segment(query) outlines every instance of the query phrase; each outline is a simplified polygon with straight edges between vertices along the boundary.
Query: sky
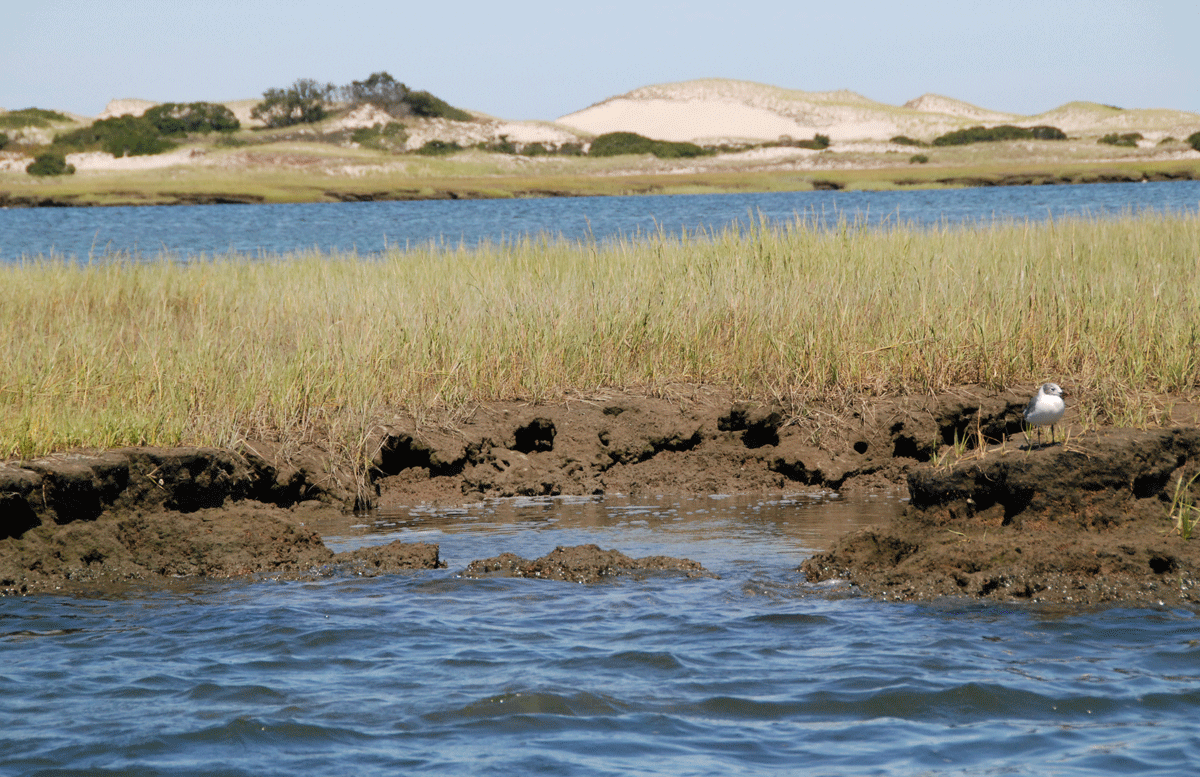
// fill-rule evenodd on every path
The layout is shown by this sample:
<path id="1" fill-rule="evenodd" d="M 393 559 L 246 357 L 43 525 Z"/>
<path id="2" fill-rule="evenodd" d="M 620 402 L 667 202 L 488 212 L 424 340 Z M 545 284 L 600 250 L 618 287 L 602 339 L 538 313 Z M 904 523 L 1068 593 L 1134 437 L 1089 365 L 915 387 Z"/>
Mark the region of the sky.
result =
<path id="1" fill-rule="evenodd" d="M 156 0 L 0 0 L 0 107 L 12 110 L 33 106 L 95 117 L 111 98 L 139 98 L 164 102 L 219 101 L 260 97 L 264 90 L 307 78 L 342 85 L 384 70 L 411 88 L 428 90 L 453 105 L 510 120 L 551 120 L 642 86 L 701 78 L 739 79 L 806 91 L 846 89 L 894 106 L 931 92 L 999 111 L 1031 116 L 1078 99 L 1131 108 L 1168 108 L 1200 112 L 1200 4 L 1194 0 L 1007 0 L 806 2 L 802 0 L 541 2 L 362 0 L 187 0 L 175 4 Z"/>

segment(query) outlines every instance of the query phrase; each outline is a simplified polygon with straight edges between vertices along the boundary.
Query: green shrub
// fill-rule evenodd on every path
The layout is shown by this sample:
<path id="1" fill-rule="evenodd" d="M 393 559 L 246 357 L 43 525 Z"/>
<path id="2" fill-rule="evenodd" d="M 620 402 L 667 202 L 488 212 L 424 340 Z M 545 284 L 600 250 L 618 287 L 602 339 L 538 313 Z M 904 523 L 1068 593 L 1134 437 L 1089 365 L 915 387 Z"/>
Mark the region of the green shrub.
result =
<path id="1" fill-rule="evenodd" d="M 583 146 L 581 143 L 569 142 L 558 146 L 556 153 L 563 156 L 581 156 L 584 154 L 583 150 Z"/>
<path id="2" fill-rule="evenodd" d="M 336 88 L 331 84 L 322 85 L 312 79 L 299 79 L 288 89 L 270 88 L 263 93 L 264 100 L 253 107 L 251 114 L 253 118 L 262 120 L 269 127 L 285 127 L 303 123 L 315 123 L 325 118 L 327 114 L 325 104 L 331 97 Z"/>
<path id="3" fill-rule="evenodd" d="M 666 159 L 699 157 L 713 154 L 714 152 L 692 143 L 655 140 L 630 132 L 614 132 L 600 135 L 593 140 L 589 152 L 590 156 L 602 157 L 633 154 L 651 154 L 657 157 Z"/>
<path id="4" fill-rule="evenodd" d="M 26 170 L 28 174 L 39 176 L 47 176 L 69 174 L 75 174 L 75 166 L 66 163 L 65 157 L 62 153 L 52 152 L 46 152 L 36 157 L 34 162 L 27 166 Z"/>
<path id="5" fill-rule="evenodd" d="M 1098 143 L 1126 147 L 1136 147 L 1138 143 L 1143 137 L 1141 133 L 1134 132 L 1121 134 L 1111 133 L 1099 138 Z"/>
<path id="6" fill-rule="evenodd" d="M 1187 138 L 1186 141 L 1194 150 L 1200 151 L 1200 130 L 1199 132 L 1194 133 Z"/>
<path id="7" fill-rule="evenodd" d="M 828 135 L 815 134 L 812 140 L 800 140 L 794 139 L 789 136 L 781 136 L 778 141 L 762 145 L 769 147 L 788 147 L 803 148 L 817 150 L 822 150 L 829 147 L 831 141 Z"/>
<path id="8" fill-rule="evenodd" d="M 1039 140 L 1064 140 L 1068 139 L 1066 133 L 1060 129 L 1052 126 L 1039 125 L 1029 129 L 1033 138 Z"/>
<path id="9" fill-rule="evenodd" d="M 223 105 L 205 102 L 195 102 L 187 104 L 167 103 L 150 108 L 144 115 L 158 130 L 163 136 L 182 136 L 190 133 L 231 132 L 240 129 L 240 123 L 229 108 Z"/>
<path id="10" fill-rule="evenodd" d="M 944 134 L 933 140 L 933 146 L 948 146 L 963 145 L 981 142 L 993 142 L 1030 139 L 1049 140 L 1065 140 L 1067 135 L 1056 127 L 1042 126 L 1031 128 L 1024 128 L 1011 125 L 1000 125 L 995 127 L 977 126 Z"/>
<path id="11" fill-rule="evenodd" d="M 9 143 L 10 139 L 6 134 L 0 132 L 0 151 Z"/>
<path id="12" fill-rule="evenodd" d="M 514 154 L 518 153 L 517 146 L 509 139 L 508 135 L 500 135 L 496 140 L 490 143 L 480 143 L 478 147 L 482 150 L 493 153 Z"/>
<path id="13" fill-rule="evenodd" d="M 457 142 L 450 142 L 434 139 L 427 142 L 414 152 L 414 153 L 429 156 L 447 155 L 464 150 Z"/>
<path id="14" fill-rule="evenodd" d="M 371 104 L 397 117 L 412 115 L 429 118 L 442 118 L 458 121 L 469 121 L 473 119 L 470 113 L 454 107 L 426 91 L 413 91 L 384 70 L 372 74 L 364 81 L 354 81 L 348 85 L 336 88 L 336 92 L 341 99 L 356 105 Z"/>
<path id="15" fill-rule="evenodd" d="M 95 121 L 91 126 L 56 136 L 53 146 L 78 150 L 103 150 L 117 157 L 156 154 L 175 148 L 176 144 L 162 137 L 154 124 L 144 116 L 137 117 L 127 115 Z"/>
<path id="16" fill-rule="evenodd" d="M 393 150 L 397 147 L 403 145 L 407 139 L 404 125 L 397 122 L 389 122 L 385 125 L 377 123 L 370 127 L 363 127 L 354 130 L 351 135 L 351 140 L 361 146 L 381 150 Z"/>
<path id="17" fill-rule="evenodd" d="M 548 155 L 549 151 L 541 142 L 533 142 L 525 145 L 521 150 L 521 155 L 532 157 Z"/>
<path id="18" fill-rule="evenodd" d="M 70 122 L 70 118 L 57 112 L 32 107 L 0 114 L 0 127 L 13 128 L 19 128 L 32 126 L 39 127 L 49 127 L 52 122 Z"/>
<path id="19" fill-rule="evenodd" d="M 467 112 L 452 106 L 426 91 L 414 91 L 408 93 L 405 101 L 415 115 L 430 118 L 443 118 L 456 121 L 469 121 L 474 118 Z"/>
<path id="20" fill-rule="evenodd" d="M 927 143 L 902 135 L 891 137 L 890 142 L 898 145 L 923 147 L 928 145 Z"/>
<path id="21" fill-rule="evenodd" d="M 922 154 L 915 154 L 910 159 L 910 164 L 924 164 L 928 163 L 929 159 L 928 155 Z"/>

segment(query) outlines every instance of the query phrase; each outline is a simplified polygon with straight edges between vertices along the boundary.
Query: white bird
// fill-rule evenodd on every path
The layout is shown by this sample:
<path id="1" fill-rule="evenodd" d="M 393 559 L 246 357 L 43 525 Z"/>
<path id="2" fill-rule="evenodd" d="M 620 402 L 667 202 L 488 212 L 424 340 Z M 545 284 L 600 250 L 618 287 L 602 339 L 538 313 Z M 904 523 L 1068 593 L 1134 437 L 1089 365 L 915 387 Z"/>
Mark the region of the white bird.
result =
<path id="1" fill-rule="evenodd" d="M 1048 382 L 1041 385 L 1038 391 L 1029 402 L 1023 413 L 1024 420 L 1029 424 L 1037 427 L 1039 446 L 1041 442 L 1041 427 L 1049 425 L 1051 429 L 1051 441 L 1054 441 L 1055 426 L 1063 417 L 1065 410 L 1064 393 L 1060 386 L 1055 383 Z"/>

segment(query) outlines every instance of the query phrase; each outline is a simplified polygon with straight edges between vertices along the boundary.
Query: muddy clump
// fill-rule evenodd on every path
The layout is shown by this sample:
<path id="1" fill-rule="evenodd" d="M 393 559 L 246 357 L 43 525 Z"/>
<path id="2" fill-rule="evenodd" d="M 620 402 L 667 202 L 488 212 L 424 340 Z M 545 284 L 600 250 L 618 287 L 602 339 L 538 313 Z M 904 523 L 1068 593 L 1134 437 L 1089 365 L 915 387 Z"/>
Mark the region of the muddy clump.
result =
<path id="1" fill-rule="evenodd" d="M 460 576 L 473 578 L 496 577 L 517 577 L 591 584 L 617 576 L 643 577 L 653 573 L 675 573 L 689 578 L 716 577 L 696 561 L 663 556 L 656 556 L 634 559 L 618 551 L 602 549 L 593 544 L 578 546 L 558 547 L 550 553 L 535 560 L 528 560 L 511 553 L 504 553 L 495 557 L 471 562 Z"/>
<path id="2" fill-rule="evenodd" d="M 845 578 L 872 596 L 894 599 L 927 599 L 944 596 L 1079 603 L 1122 601 L 1177 603 L 1200 602 L 1200 539 L 1183 539 L 1170 515 L 1178 482 L 1187 483 L 1200 469 L 1200 429 L 1110 430 L 1031 450 L 1023 448 L 994 449 L 951 467 L 920 467 L 909 472 L 910 506 L 890 525 L 856 532 L 840 540 L 833 549 L 806 560 L 801 568 L 811 582 Z"/>
<path id="3" fill-rule="evenodd" d="M 404 419 L 378 427 L 367 448 L 372 457 L 372 501 L 383 507 L 421 502 L 453 503 L 484 498 L 519 496 L 678 493 L 782 493 L 808 487 L 835 490 L 902 488 L 908 468 L 932 459 L 942 447 L 973 436 L 998 441 L 1020 430 L 1025 398 L 1011 393 L 993 395 L 969 387 L 940 397 L 909 397 L 880 400 L 834 414 L 817 407 L 792 408 L 735 401 L 728 392 L 693 386 L 688 392 L 670 398 L 641 396 L 620 392 L 549 404 L 494 403 L 452 423 L 419 425 Z"/>

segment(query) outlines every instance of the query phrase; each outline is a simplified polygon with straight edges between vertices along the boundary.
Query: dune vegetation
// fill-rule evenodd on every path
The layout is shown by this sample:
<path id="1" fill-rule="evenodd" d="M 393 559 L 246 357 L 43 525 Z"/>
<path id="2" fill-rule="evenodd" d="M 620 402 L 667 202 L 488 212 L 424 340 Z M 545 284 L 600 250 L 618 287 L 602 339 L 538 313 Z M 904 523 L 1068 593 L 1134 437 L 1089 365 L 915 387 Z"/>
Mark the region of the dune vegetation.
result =
<path id="1" fill-rule="evenodd" d="M 101 448 L 137 444 L 236 446 L 244 438 L 329 446 L 338 458 L 360 460 L 369 428 L 402 412 L 442 419 L 496 398 L 549 401 L 618 387 L 662 394 L 677 384 L 720 384 L 745 397 L 779 402 L 802 418 L 812 406 L 849 410 L 857 398 L 911 392 L 937 392 L 967 383 L 998 389 L 1056 379 L 1073 393 L 1084 425 L 1157 423 L 1163 395 L 1188 396 L 1200 385 L 1200 217 L 1153 215 L 931 228 L 908 225 L 820 227 L 806 220 L 682 236 L 650 235 L 598 243 L 541 238 L 474 248 L 429 246 L 371 256 L 306 252 L 282 255 L 78 263 L 47 257 L 0 265 L 0 322 L 10 345 L 0 368 L 0 458 L 29 457 L 75 447 Z"/>

